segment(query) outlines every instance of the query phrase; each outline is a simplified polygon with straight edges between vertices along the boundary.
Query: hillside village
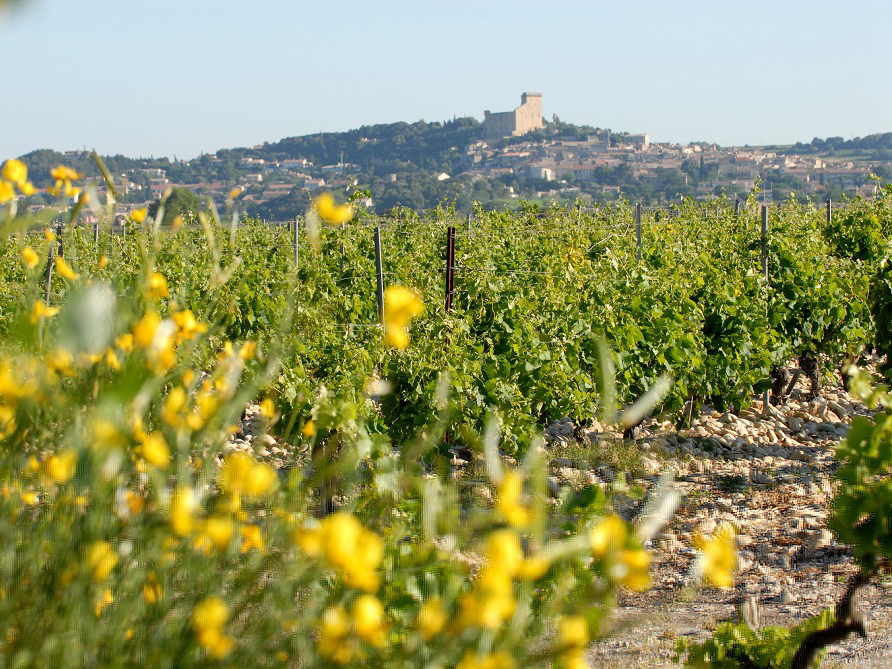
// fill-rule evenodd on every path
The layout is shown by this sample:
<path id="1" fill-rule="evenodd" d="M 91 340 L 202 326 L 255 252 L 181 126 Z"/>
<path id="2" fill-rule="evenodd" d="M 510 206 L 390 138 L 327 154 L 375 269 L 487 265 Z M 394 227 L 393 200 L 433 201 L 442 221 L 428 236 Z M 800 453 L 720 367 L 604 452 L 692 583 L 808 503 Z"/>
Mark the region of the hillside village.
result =
<path id="1" fill-rule="evenodd" d="M 892 134 L 879 136 L 880 148 L 872 151 L 835 150 L 836 143 L 826 140 L 831 150 L 818 151 L 812 144 L 789 147 L 726 147 L 704 143 L 680 144 L 652 142 L 648 133 L 630 134 L 542 119 L 542 94 L 526 92 L 513 112 L 485 112 L 483 124 L 471 118 L 446 122 L 371 126 L 347 133 L 327 133 L 241 149 L 224 150 L 187 160 L 109 158 L 121 213 L 148 204 L 174 188 L 183 188 L 222 205 L 234 187 L 241 187 L 243 210 L 266 219 L 290 218 L 300 213 L 314 191 L 322 189 L 338 192 L 361 191 L 360 203 L 379 212 L 398 206 L 427 209 L 445 201 L 465 210 L 475 201 L 487 206 L 503 206 L 513 201 L 601 201 L 625 198 L 652 204 L 688 197 L 702 200 L 719 196 L 746 197 L 759 183 L 763 199 L 810 198 L 873 196 L 878 186 L 871 173 L 888 181 L 892 175 Z M 22 157 L 35 175 L 43 166 L 34 163 L 39 153 L 47 164 L 58 161 L 86 172 L 89 185 L 100 193 L 106 188 L 87 151 L 56 152 L 38 151 Z M 35 210 L 56 204 L 46 193 L 51 184 L 36 179 L 37 193 L 24 204 Z"/>

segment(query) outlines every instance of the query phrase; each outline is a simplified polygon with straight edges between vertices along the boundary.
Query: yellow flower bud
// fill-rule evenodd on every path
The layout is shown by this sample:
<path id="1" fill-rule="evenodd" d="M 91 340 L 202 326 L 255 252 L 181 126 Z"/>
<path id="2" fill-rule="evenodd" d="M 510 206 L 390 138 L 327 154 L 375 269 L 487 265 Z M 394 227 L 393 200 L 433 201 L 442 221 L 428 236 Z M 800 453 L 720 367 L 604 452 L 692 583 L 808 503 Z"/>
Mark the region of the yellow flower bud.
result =
<path id="1" fill-rule="evenodd" d="M 320 218 L 327 222 L 335 224 L 342 224 L 347 222 L 353 218 L 353 210 L 352 205 L 347 204 L 343 205 L 336 205 L 334 199 L 331 194 L 323 193 L 317 197 L 314 203 L 317 212 Z"/>
<path id="2" fill-rule="evenodd" d="M 169 465 L 171 456 L 169 448 L 162 434 L 157 431 L 155 431 L 143 438 L 140 453 L 145 461 L 160 468 L 165 468 Z"/>
<path id="3" fill-rule="evenodd" d="M 74 272 L 72 268 L 62 256 L 55 256 L 55 267 L 58 274 L 64 278 L 71 280 L 75 280 L 79 278 L 78 274 Z"/>
<path id="4" fill-rule="evenodd" d="M 100 582 L 104 581 L 108 578 L 118 561 L 118 556 L 112 545 L 105 541 L 96 541 L 88 548 L 86 556 L 86 563 L 93 571 L 93 577 L 95 581 Z"/>
<path id="5" fill-rule="evenodd" d="M 27 246 L 22 249 L 21 254 L 23 262 L 26 268 L 30 270 L 37 266 L 39 262 L 39 258 L 37 254 L 30 246 Z"/>
<path id="6" fill-rule="evenodd" d="M 76 451 L 72 449 L 66 449 L 57 454 L 51 455 L 43 464 L 45 474 L 57 484 L 63 484 L 67 482 L 74 476 L 78 459 L 78 455 Z"/>
<path id="7" fill-rule="evenodd" d="M 618 516 L 611 514 L 600 521 L 592 530 L 590 534 L 590 541 L 593 557 L 602 558 L 614 553 L 622 548 L 626 543 L 628 532 L 625 524 Z"/>

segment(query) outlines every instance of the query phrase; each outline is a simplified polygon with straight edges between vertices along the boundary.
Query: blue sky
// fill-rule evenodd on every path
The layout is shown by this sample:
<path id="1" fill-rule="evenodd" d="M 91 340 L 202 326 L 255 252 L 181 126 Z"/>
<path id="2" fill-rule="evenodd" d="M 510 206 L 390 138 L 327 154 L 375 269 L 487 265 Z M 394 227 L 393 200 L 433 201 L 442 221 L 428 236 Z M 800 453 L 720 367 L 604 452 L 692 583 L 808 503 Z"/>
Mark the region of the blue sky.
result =
<path id="1" fill-rule="evenodd" d="M 641 0 L 621 2 L 470 0 L 293 1 L 167 0 L 31 0 L 0 16 L 0 62 L 5 63 L 0 104 L 0 159 L 39 148 L 95 148 L 101 153 L 188 158 L 220 148 L 251 145 L 285 137 L 396 121 L 441 120 L 515 108 L 522 90 L 542 91 L 545 116 L 618 130 L 650 133 L 652 141 L 713 141 L 727 145 L 795 142 L 834 135 L 848 137 L 892 130 L 892 82 L 887 31 L 892 22 L 891 2 Z"/>

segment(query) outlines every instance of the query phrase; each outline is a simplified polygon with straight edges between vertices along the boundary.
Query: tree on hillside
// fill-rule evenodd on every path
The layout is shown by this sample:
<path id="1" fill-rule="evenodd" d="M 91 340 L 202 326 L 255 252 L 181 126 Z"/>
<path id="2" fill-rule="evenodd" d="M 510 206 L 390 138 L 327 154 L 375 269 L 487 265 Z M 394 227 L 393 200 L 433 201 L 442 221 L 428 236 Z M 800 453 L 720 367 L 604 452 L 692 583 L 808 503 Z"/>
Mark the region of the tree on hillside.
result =
<path id="1" fill-rule="evenodd" d="M 174 188 L 165 203 L 164 217 L 161 225 L 171 225 L 176 216 L 181 216 L 185 219 L 196 217 L 202 211 L 208 212 L 210 208 L 207 201 L 186 188 Z M 160 198 L 151 203 L 148 210 L 148 215 L 153 218 L 157 213 L 160 202 Z"/>

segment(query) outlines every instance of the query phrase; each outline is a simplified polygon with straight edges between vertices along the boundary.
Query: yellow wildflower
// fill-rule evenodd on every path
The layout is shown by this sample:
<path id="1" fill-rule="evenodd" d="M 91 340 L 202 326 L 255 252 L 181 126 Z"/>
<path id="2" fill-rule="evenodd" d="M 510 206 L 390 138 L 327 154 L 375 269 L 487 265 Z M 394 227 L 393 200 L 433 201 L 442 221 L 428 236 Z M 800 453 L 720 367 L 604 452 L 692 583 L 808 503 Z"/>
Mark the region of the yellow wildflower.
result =
<path id="1" fill-rule="evenodd" d="M 110 368 L 114 371 L 120 371 L 121 367 L 121 363 L 116 353 L 113 349 L 109 349 L 106 353 L 106 362 Z"/>
<path id="2" fill-rule="evenodd" d="M 43 468 L 46 475 L 57 484 L 63 484 L 69 481 L 75 474 L 78 457 L 77 451 L 71 449 L 66 449 L 57 454 L 49 456 L 43 464 Z"/>
<path id="3" fill-rule="evenodd" d="M 386 640 L 387 627 L 383 605 L 375 596 L 368 594 L 363 594 L 354 603 L 352 611 L 354 633 L 360 638 L 375 646 L 383 646 Z"/>
<path id="4" fill-rule="evenodd" d="M 162 298 L 169 298 L 168 284 L 166 278 L 161 274 L 157 272 L 153 272 L 149 279 L 147 291 L 148 300 L 156 301 Z"/>
<path id="5" fill-rule="evenodd" d="M 276 483 L 276 473 L 271 467 L 257 462 L 249 455 L 241 453 L 235 453 L 226 457 L 220 476 L 220 484 L 222 489 L 231 494 L 244 494 L 255 497 L 259 497 L 267 494 L 273 489 Z"/>
<path id="6" fill-rule="evenodd" d="M 438 597 L 433 597 L 424 602 L 419 611 L 415 621 L 415 627 L 418 629 L 425 641 L 429 641 L 441 631 L 445 626 L 448 619 L 448 613 L 444 610 L 442 599 Z"/>
<path id="7" fill-rule="evenodd" d="M 32 491 L 26 491 L 21 494 L 21 498 L 23 503 L 29 506 L 35 506 L 39 501 L 39 497 L 37 493 Z"/>
<path id="8" fill-rule="evenodd" d="M 615 567 L 621 584 L 633 590 L 640 591 L 647 590 L 650 586 L 650 578 L 648 570 L 650 562 L 650 555 L 642 549 L 632 549 L 630 550 L 622 550 L 619 555 L 618 563 Z"/>
<path id="9" fill-rule="evenodd" d="M 15 198 L 15 192 L 13 186 L 9 183 L 3 180 L 0 180 L 0 203 L 5 203 L 10 201 Z"/>
<path id="10" fill-rule="evenodd" d="M 478 655 L 475 651 L 467 650 L 461 661 L 456 665 L 456 669 L 515 669 L 516 665 L 514 660 L 508 652 L 503 650 L 492 654 L 482 655 Z"/>
<path id="11" fill-rule="evenodd" d="M 506 529 L 493 532 L 488 539 L 485 552 L 487 561 L 487 567 L 511 575 L 516 574 L 523 560 L 523 553 L 519 538 L 516 531 Z"/>
<path id="12" fill-rule="evenodd" d="M 107 541 L 95 541 L 88 549 L 85 558 L 86 563 L 93 573 L 93 579 L 99 583 L 107 579 L 118 562 L 118 555 L 112 546 Z"/>
<path id="13" fill-rule="evenodd" d="M 724 521 L 709 539 L 699 536 L 695 536 L 693 542 L 695 547 L 701 551 L 701 558 L 703 565 L 703 574 L 708 583 L 720 588 L 733 587 L 733 575 L 737 567 L 736 540 L 736 528 L 730 523 Z"/>
<path id="14" fill-rule="evenodd" d="M 250 341 L 244 342 L 239 351 L 239 357 L 243 360 L 249 360 L 255 356 L 257 346 L 256 342 Z"/>
<path id="15" fill-rule="evenodd" d="M 74 359 L 72 353 L 66 349 L 60 348 L 55 348 L 46 354 L 44 360 L 47 368 L 52 372 L 60 374 L 69 375 L 73 375 L 72 364 Z"/>
<path id="16" fill-rule="evenodd" d="M 184 421 L 182 413 L 187 401 L 186 391 L 181 387 L 175 385 L 171 390 L 165 402 L 161 415 L 164 422 L 173 427 L 179 427 L 183 425 Z"/>
<path id="17" fill-rule="evenodd" d="M 14 408 L 5 404 L 0 404 L 0 440 L 4 439 L 15 431 L 16 427 L 15 414 Z"/>
<path id="18" fill-rule="evenodd" d="M 79 354 L 78 359 L 79 364 L 86 366 L 98 364 L 102 359 L 102 355 L 98 353 L 93 353 L 83 352 Z"/>
<path id="19" fill-rule="evenodd" d="M 398 327 L 391 324 L 385 324 L 385 330 L 384 341 L 385 345 L 391 348 L 395 348 L 401 350 L 408 348 L 410 342 L 408 334 L 404 328 Z"/>
<path id="20" fill-rule="evenodd" d="M 71 280 L 75 280 L 80 276 L 74 272 L 72 268 L 62 256 L 55 256 L 55 267 L 58 274 L 64 278 Z"/>
<path id="21" fill-rule="evenodd" d="M 200 645 L 204 648 L 210 657 L 214 659 L 221 659 L 230 653 L 234 645 L 234 641 L 222 633 L 222 629 L 229 618 L 229 610 L 222 598 L 215 596 L 209 596 L 200 602 L 194 609 L 192 619 L 192 626 Z"/>
<path id="22" fill-rule="evenodd" d="M 142 348 L 149 348 L 153 344 L 157 330 L 161 323 L 161 317 L 153 310 L 149 310 L 143 317 L 134 327 L 133 337 L 136 344 Z"/>
<path id="23" fill-rule="evenodd" d="M 165 468 L 169 465 L 171 456 L 169 448 L 162 434 L 158 431 L 154 431 L 144 437 L 140 449 L 140 454 L 145 461 L 160 468 Z"/>
<path id="24" fill-rule="evenodd" d="M 132 491 L 126 491 L 125 496 L 128 511 L 132 514 L 141 513 L 145 508 L 145 501 L 143 497 Z"/>
<path id="25" fill-rule="evenodd" d="M 82 178 L 83 175 L 72 169 L 64 166 L 59 166 L 51 170 L 51 176 L 55 181 L 55 185 L 48 191 L 53 195 L 57 195 L 61 192 L 64 185 L 64 192 L 66 196 L 71 196 L 79 192 L 80 189 L 73 188 L 71 182 L 74 180 Z"/>
<path id="26" fill-rule="evenodd" d="M 123 351 L 125 352 L 129 352 L 133 350 L 134 340 L 134 335 L 129 333 L 125 333 L 116 338 L 115 345 Z"/>
<path id="27" fill-rule="evenodd" d="M 181 341 L 194 339 L 197 335 L 207 331 L 207 326 L 197 321 L 191 310 L 184 310 L 173 314 L 172 318 L 178 329 L 178 339 Z"/>
<path id="28" fill-rule="evenodd" d="M 412 318 L 423 313 L 424 307 L 418 295 L 412 290 L 403 286 L 395 285 L 387 288 L 385 295 L 384 315 L 385 335 L 385 344 L 393 348 L 404 349 L 408 347 L 409 339 L 406 330 Z"/>
<path id="29" fill-rule="evenodd" d="M 9 159 L 4 163 L 1 174 L 4 179 L 17 185 L 20 189 L 28 183 L 27 174 L 27 166 L 22 162 L 16 159 Z"/>
<path id="30" fill-rule="evenodd" d="M 558 625 L 558 641 L 560 665 L 565 669 L 588 669 L 584 657 L 584 650 L 590 639 L 586 620 L 580 616 L 567 616 L 560 619 Z"/>
<path id="31" fill-rule="evenodd" d="M 192 532 L 194 524 L 194 519 L 193 514 L 197 507 L 197 501 L 194 493 L 191 488 L 183 487 L 178 487 L 173 494 L 170 511 L 170 515 L 171 525 L 175 533 L 180 536 L 185 536 Z"/>
<path id="32" fill-rule="evenodd" d="M 293 538 L 294 543 L 306 554 L 311 557 L 316 557 L 322 554 L 323 549 L 322 542 L 322 534 L 320 528 L 309 528 L 299 527 L 294 531 Z"/>
<path id="33" fill-rule="evenodd" d="M 99 259 L 98 262 L 98 267 L 99 269 L 103 269 L 107 266 L 108 262 L 108 257 L 106 254 L 102 254 Z"/>
<path id="34" fill-rule="evenodd" d="M 350 622 L 346 613 L 341 606 L 327 608 L 323 614 L 317 642 L 320 653 L 339 664 L 347 664 L 352 658 L 354 654 L 352 645 L 348 643 L 348 637 L 350 633 Z"/>
<path id="35" fill-rule="evenodd" d="M 154 572 L 150 571 L 143 586 L 143 597 L 147 604 L 154 604 L 160 601 L 162 596 L 163 592 Z"/>
<path id="36" fill-rule="evenodd" d="M 31 324 L 36 324 L 41 320 L 55 316 L 59 313 L 59 307 L 50 307 L 46 305 L 40 300 L 36 300 L 32 309 L 30 320 Z"/>
<path id="37" fill-rule="evenodd" d="M 263 417 L 269 420 L 275 418 L 275 406 L 273 402 L 270 398 L 266 398 L 260 402 L 260 412 Z"/>
<path id="38" fill-rule="evenodd" d="M 548 559 L 538 556 L 534 556 L 523 561 L 520 566 L 517 574 L 518 578 L 527 581 L 534 581 L 543 577 L 548 571 L 551 565 Z"/>
<path id="39" fill-rule="evenodd" d="M 229 193 L 229 199 L 232 200 L 236 199 L 243 191 L 244 190 L 240 187 L 234 187 Z"/>
<path id="40" fill-rule="evenodd" d="M 256 549 L 260 551 L 264 550 L 264 543 L 261 528 L 257 525 L 252 524 L 239 527 L 239 531 L 241 538 L 241 553 L 246 553 L 252 549 Z"/>
<path id="41" fill-rule="evenodd" d="M 311 437 L 316 433 L 315 426 L 315 422 L 312 420 L 308 420 L 304 425 L 302 429 L 302 435 L 306 437 Z"/>
<path id="42" fill-rule="evenodd" d="M 531 513 L 520 504 L 523 482 L 520 473 L 515 470 L 509 470 L 505 475 L 498 489 L 498 495 L 497 508 L 510 525 L 519 528 L 526 526 L 530 521 Z"/>
<path id="43" fill-rule="evenodd" d="M 217 550 L 225 550 L 228 546 L 231 540 L 235 530 L 233 521 L 228 517 L 216 515 L 209 518 L 204 522 L 203 533 Z"/>
<path id="44" fill-rule="evenodd" d="M 68 180 L 73 180 L 81 178 L 83 175 L 71 168 L 64 166 L 59 166 L 51 170 L 51 177 L 55 179 Z"/>
<path id="45" fill-rule="evenodd" d="M 37 266 L 39 262 L 39 258 L 37 254 L 30 246 L 25 246 L 21 252 L 21 257 L 26 268 L 30 270 Z"/>
<path id="46" fill-rule="evenodd" d="M 558 642 L 562 647 L 581 648 L 585 646 L 589 641 L 588 625 L 585 619 L 581 616 L 565 616 L 560 619 L 558 625 Z"/>
<path id="47" fill-rule="evenodd" d="M 113 593 L 108 587 L 102 590 L 97 599 L 94 609 L 95 616 L 99 618 L 103 610 L 114 601 Z"/>
<path id="48" fill-rule="evenodd" d="M 618 516 L 611 514 L 601 520 L 592 530 L 590 534 L 590 543 L 593 556 L 597 558 L 603 558 L 616 552 L 625 546 L 628 534 L 625 523 Z"/>
<path id="49" fill-rule="evenodd" d="M 199 631 L 214 628 L 219 629 L 225 625 L 229 616 L 229 612 L 228 607 L 221 597 L 212 595 L 206 598 L 196 606 L 193 612 L 192 621 L 193 628 Z"/>
<path id="50" fill-rule="evenodd" d="M 378 571 L 383 555 L 383 542 L 376 534 L 364 528 L 354 516 L 345 512 L 338 512 L 328 516 L 320 523 L 319 540 L 324 556 L 330 565 L 340 571 L 346 585 L 371 592 L 377 591 L 380 583 L 380 575 Z"/>
<path id="51" fill-rule="evenodd" d="M 513 577 L 524 575 L 525 563 L 519 537 L 515 531 L 507 529 L 494 532 L 488 538 L 485 550 L 486 564 L 479 574 L 472 592 L 462 597 L 459 624 L 463 626 L 476 625 L 491 629 L 497 629 L 514 613 L 516 602 L 513 593 Z"/>
<path id="52" fill-rule="evenodd" d="M 94 417 L 91 422 L 91 426 L 94 440 L 96 446 L 102 448 L 110 448 L 121 449 L 127 446 L 128 439 L 120 429 L 111 421 L 98 417 Z"/>
<path id="53" fill-rule="evenodd" d="M 54 232 L 50 228 L 46 228 L 44 231 L 44 236 L 47 242 L 52 243 L 56 241 L 56 236 Z"/>
<path id="54" fill-rule="evenodd" d="M 132 221 L 137 223 L 141 223 L 145 220 L 147 213 L 147 208 L 140 208 L 131 211 L 129 216 Z"/>
<path id="55" fill-rule="evenodd" d="M 334 199 L 330 193 L 323 193 L 317 197 L 314 204 L 317 212 L 324 221 L 335 224 L 343 224 L 351 220 L 353 216 L 353 210 L 352 205 L 347 204 L 343 205 L 336 205 Z"/>

